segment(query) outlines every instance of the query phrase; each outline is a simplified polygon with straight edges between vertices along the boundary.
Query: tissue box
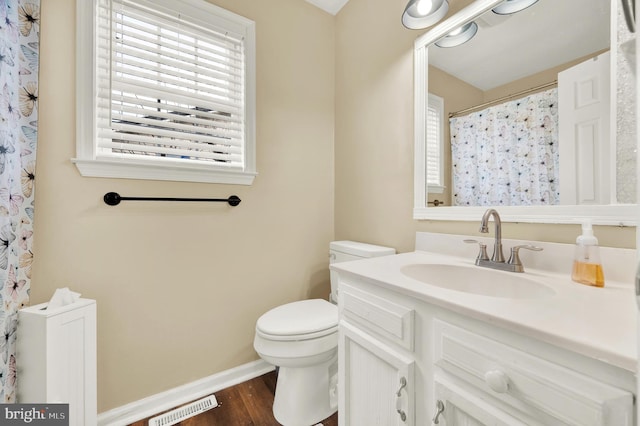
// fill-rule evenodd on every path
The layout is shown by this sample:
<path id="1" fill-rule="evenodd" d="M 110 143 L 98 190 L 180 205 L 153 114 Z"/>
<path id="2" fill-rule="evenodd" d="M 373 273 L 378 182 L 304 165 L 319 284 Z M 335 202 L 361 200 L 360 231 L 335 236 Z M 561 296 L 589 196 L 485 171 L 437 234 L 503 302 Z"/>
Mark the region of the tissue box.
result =
<path id="1" fill-rule="evenodd" d="M 97 425 L 96 323 L 96 300 L 79 298 L 76 302 L 48 310 L 46 303 L 18 310 L 17 348 L 17 364 L 18 384 L 17 403 L 69 403 L 69 426 Z"/>

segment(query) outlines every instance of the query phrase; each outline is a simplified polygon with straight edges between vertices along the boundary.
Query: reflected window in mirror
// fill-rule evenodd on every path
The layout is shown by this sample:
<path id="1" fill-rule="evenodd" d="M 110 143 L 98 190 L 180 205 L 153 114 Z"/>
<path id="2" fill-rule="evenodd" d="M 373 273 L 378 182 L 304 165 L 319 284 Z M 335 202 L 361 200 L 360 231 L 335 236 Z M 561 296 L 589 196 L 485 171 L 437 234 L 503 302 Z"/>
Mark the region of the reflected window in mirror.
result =
<path id="1" fill-rule="evenodd" d="M 428 95 L 427 122 L 427 130 L 426 128 L 427 140 L 426 152 L 427 180 L 428 192 L 442 194 L 445 188 L 444 179 L 444 114 L 444 99 L 431 93 Z"/>

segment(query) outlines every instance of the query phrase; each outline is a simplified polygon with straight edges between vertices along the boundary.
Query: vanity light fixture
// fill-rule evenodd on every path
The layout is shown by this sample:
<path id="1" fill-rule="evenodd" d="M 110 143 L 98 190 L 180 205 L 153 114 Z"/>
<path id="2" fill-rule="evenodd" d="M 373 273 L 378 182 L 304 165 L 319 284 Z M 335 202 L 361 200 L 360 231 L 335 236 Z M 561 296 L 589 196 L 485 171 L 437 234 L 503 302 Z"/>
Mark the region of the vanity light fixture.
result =
<path id="1" fill-rule="evenodd" d="M 424 29 L 438 22 L 445 16 L 449 8 L 448 0 L 410 0 L 406 7 L 402 16 L 402 24 L 409 29 Z"/>
<path id="2" fill-rule="evenodd" d="M 539 0 L 505 0 L 505 2 L 499 5 L 492 9 L 493 12 L 500 15 L 507 15 L 515 13 L 525 9 L 535 4 Z"/>
<path id="3" fill-rule="evenodd" d="M 448 34 L 436 42 L 435 41 L 435 45 L 442 48 L 454 47 L 462 44 L 468 41 L 475 36 L 478 30 L 478 26 L 475 22 L 471 21 L 452 31 Z"/>

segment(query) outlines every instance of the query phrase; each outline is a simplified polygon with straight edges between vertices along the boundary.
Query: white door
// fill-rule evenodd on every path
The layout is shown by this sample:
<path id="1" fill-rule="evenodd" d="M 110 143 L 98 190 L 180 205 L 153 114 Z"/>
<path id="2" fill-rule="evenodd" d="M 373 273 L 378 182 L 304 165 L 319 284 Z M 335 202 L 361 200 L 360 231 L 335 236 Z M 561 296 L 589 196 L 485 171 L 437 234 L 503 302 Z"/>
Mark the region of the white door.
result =
<path id="1" fill-rule="evenodd" d="M 611 158 L 610 109 L 611 102 L 610 87 L 610 53 L 606 52 L 566 70 L 558 74 L 558 113 L 561 118 L 559 123 L 560 203 L 566 205 L 610 204 L 611 188 L 615 181 L 610 177 L 614 171 L 610 165 Z"/>
<path id="2" fill-rule="evenodd" d="M 366 333 L 341 320 L 340 329 L 339 358 L 339 391 L 340 405 L 339 425 L 344 426 L 367 425 L 365 426 L 413 426 L 415 422 L 414 397 L 415 391 L 414 360 L 400 353 Z"/>

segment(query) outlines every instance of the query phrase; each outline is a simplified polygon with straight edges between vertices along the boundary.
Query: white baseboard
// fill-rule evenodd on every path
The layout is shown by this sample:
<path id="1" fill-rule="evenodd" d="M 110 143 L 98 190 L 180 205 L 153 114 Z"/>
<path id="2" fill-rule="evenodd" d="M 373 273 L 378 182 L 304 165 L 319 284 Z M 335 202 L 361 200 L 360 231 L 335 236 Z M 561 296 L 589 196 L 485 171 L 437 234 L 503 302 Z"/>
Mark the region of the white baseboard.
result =
<path id="1" fill-rule="evenodd" d="M 97 426 L 125 426 L 140 420 L 211 394 L 220 390 L 254 378 L 273 370 L 274 366 L 260 359 L 204 378 L 116 408 L 99 414 L 97 418 Z"/>

